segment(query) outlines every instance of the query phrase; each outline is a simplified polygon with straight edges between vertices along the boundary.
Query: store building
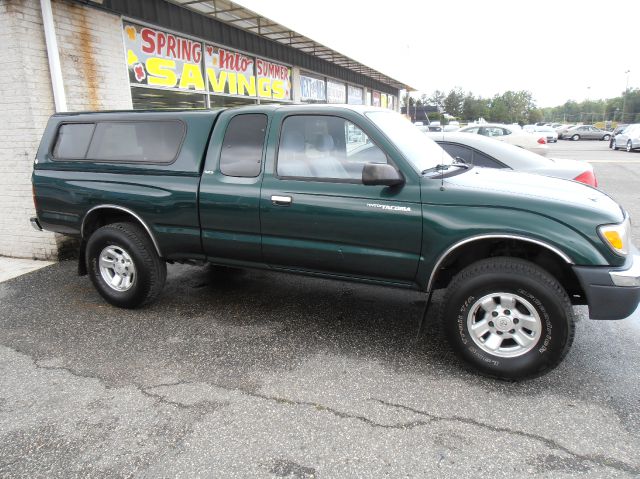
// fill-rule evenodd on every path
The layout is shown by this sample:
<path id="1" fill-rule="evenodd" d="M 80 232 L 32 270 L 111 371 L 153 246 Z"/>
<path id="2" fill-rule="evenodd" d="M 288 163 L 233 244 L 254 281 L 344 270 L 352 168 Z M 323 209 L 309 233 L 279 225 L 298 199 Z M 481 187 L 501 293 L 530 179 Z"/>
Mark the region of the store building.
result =
<path id="1" fill-rule="evenodd" d="M 286 103 L 297 102 L 367 104 L 399 110 L 400 89 L 411 89 L 402 83 L 228 0 L 0 0 L 0 65 L 0 173 L 0 255 L 33 258 L 55 258 L 62 254 L 66 242 L 64 237 L 52 233 L 32 231 L 28 220 L 33 213 L 30 177 L 35 154 L 48 117 L 56 111 L 177 108 L 215 108 L 260 103 Z"/>

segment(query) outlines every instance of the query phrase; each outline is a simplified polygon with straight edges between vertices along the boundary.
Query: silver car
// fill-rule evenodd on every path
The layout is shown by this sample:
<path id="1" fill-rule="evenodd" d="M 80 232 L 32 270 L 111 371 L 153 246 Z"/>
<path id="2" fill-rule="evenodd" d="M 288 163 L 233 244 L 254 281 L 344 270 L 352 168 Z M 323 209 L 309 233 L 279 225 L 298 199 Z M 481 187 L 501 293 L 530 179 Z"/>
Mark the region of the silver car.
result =
<path id="1" fill-rule="evenodd" d="M 594 126 L 590 125 L 581 125 L 570 128 L 562 134 L 562 139 L 568 139 L 576 141 L 581 139 L 596 140 L 600 140 L 609 141 L 611 137 L 611 133 L 607 131 L 599 129 Z"/>
<path id="2" fill-rule="evenodd" d="M 626 149 L 626 151 L 630 152 L 635 149 L 640 149 L 640 124 L 632 124 L 628 126 L 613 138 L 611 147 L 615 150 L 622 148 Z"/>
<path id="3" fill-rule="evenodd" d="M 493 168 L 504 168 L 566 179 L 579 181 L 597 188 L 597 181 L 591 164 L 577 160 L 547 158 L 516 146 L 497 141 L 478 135 L 471 135 L 457 132 L 447 133 L 425 133 L 432 139 L 438 143 L 450 156 L 460 158 L 466 163 L 477 166 Z"/>

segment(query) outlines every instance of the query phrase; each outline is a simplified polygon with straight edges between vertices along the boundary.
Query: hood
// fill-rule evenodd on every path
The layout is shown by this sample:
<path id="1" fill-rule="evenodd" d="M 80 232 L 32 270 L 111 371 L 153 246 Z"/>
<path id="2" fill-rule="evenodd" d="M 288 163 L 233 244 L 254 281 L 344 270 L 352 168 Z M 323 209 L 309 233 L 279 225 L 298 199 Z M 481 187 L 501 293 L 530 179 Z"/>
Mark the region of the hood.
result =
<path id="1" fill-rule="evenodd" d="M 463 173 L 444 179 L 444 190 L 438 202 L 454 205 L 505 207 L 530 211 L 554 218 L 569 225 L 578 222 L 601 224 L 621 222 L 624 218 L 623 210 L 615 201 L 601 191 L 578 182 L 516 171 L 481 168 L 473 168 Z M 425 178 L 425 181 L 439 181 L 435 178 Z"/>

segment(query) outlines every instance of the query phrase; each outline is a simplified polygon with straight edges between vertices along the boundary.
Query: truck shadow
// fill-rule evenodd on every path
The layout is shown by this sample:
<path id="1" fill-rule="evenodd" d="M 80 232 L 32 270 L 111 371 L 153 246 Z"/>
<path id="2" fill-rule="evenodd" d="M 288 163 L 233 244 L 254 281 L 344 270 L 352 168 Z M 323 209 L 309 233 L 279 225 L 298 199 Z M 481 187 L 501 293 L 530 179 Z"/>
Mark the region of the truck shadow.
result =
<path id="1" fill-rule="evenodd" d="M 416 337 L 426 297 L 424 293 L 271 272 L 171 265 L 165 289 L 156 303 L 136 310 L 124 310 L 107 305 L 96 292 L 87 277 L 75 276 L 75 262 L 67 261 L 13 281 L 0 309 L 0 329 L 8 346 L 28 354 L 36 360 L 55 357 L 82 373 L 108 379 L 115 385 L 132 381 L 145 384 L 175 376 L 192 380 L 209 380 L 254 388 L 256 370 L 290 370 L 314 355 L 323 354 L 377 361 L 389 368 L 424 375 L 461 371 L 460 365 L 446 345 L 437 326 L 438 296 L 427 317 L 424 335 Z"/>

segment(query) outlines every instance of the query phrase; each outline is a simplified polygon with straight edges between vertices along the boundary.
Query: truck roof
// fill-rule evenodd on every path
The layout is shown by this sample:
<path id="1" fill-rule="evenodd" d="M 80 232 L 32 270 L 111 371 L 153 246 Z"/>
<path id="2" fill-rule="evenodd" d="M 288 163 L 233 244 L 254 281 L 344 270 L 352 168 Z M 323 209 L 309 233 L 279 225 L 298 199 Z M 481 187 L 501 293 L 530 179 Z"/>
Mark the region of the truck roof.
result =
<path id="1" fill-rule="evenodd" d="M 216 115 L 225 110 L 237 110 L 250 109 L 255 112 L 256 109 L 269 111 L 285 109 L 315 110 L 328 108 L 333 109 L 347 109 L 360 112 L 369 111 L 389 111 L 391 110 L 378 107 L 361 105 L 335 104 L 317 104 L 295 103 L 282 103 L 283 104 L 248 105 L 233 107 L 226 107 L 207 109 L 202 108 L 182 109 L 162 109 L 128 110 L 113 110 L 83 111 L 65 112 L 55 113 L 52 117 L 66 117 L 84 115 L 123 114 L 140 115 L 170 114 L 208 115 Z"/>

